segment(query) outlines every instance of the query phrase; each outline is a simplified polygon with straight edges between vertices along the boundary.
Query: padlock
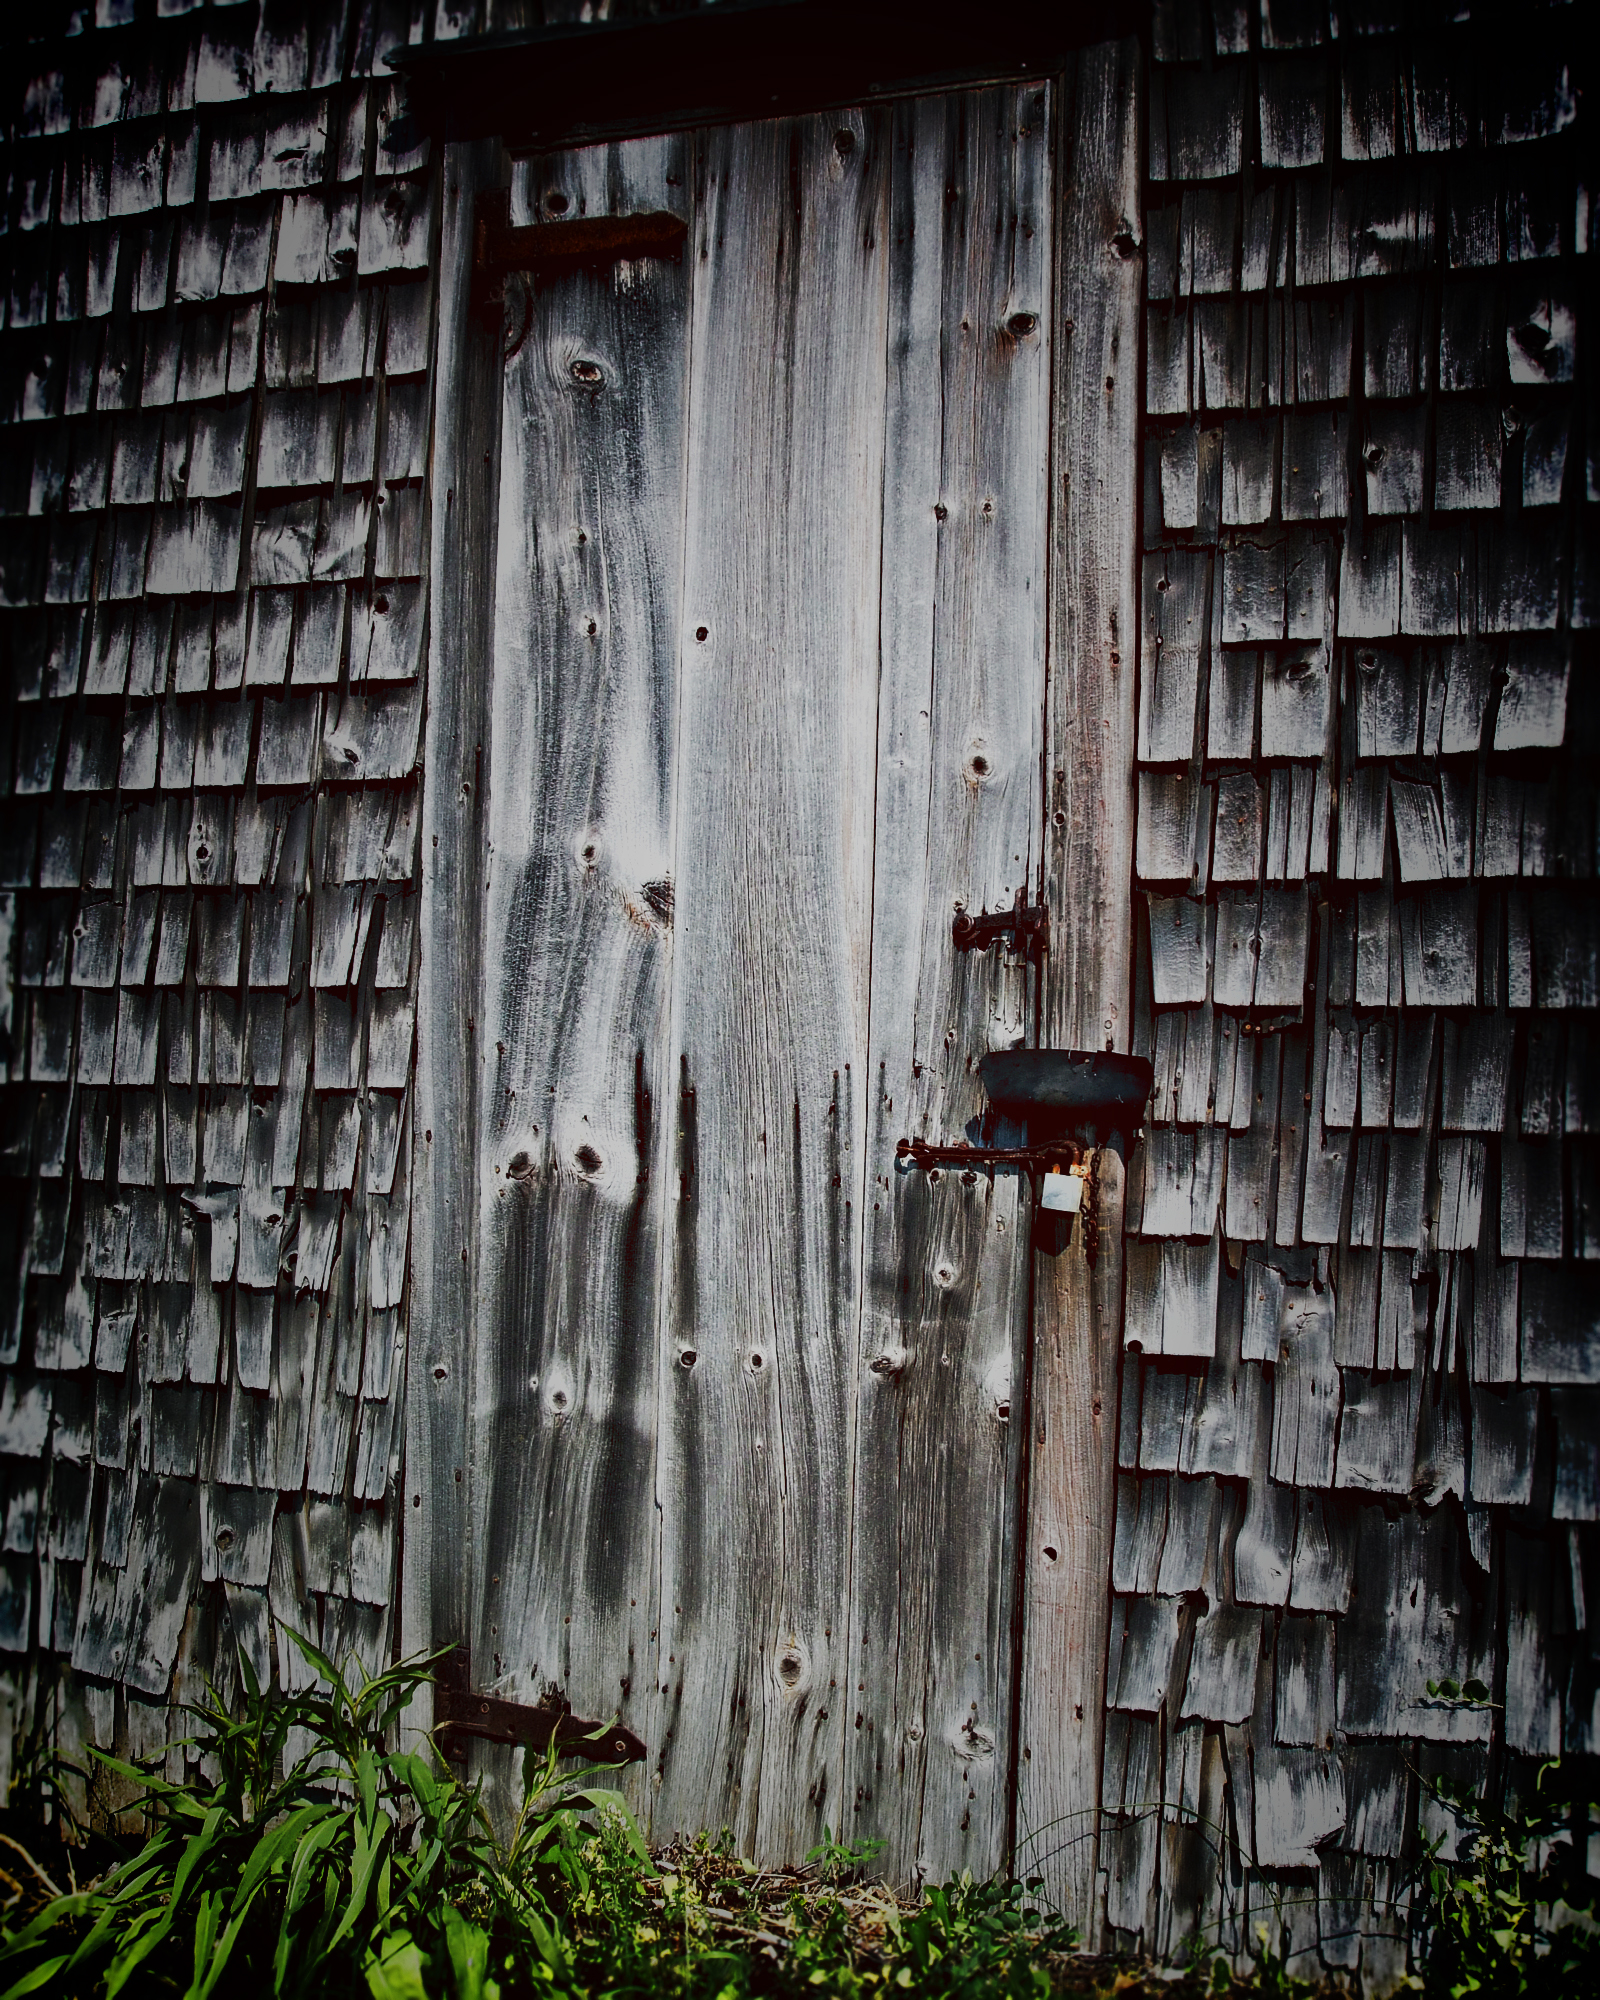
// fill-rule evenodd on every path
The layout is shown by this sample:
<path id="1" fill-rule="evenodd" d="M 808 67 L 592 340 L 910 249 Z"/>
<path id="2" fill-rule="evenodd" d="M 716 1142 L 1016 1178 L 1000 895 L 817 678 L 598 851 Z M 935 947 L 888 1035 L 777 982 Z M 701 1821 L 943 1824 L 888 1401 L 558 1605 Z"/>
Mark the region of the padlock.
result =
<path id="1" fill-rule="evenodd" d="M 1050 1170 L 1043 1176 L 1041 1194 L 1041 1207 L 1046 1210 L 1069 1214 L 1079 1213 L 1082 1205 L 1083 1180 L 1070 1172 Z"/>

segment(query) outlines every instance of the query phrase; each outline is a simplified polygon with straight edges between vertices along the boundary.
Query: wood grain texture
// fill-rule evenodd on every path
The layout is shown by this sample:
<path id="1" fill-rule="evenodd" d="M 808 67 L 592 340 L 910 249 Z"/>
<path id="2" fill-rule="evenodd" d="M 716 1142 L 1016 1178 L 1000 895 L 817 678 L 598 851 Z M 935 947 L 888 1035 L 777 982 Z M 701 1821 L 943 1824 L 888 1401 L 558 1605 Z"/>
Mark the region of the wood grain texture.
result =
<path id="1" fill-rule="evenodd" d="M 661 1709 L 656 1835 L 728 1824 L 741 1851 L 768 1861 L 799 1859 L 828 1824 L 840 1824 L 848 1547 L 865 1119 L 887 295 L 888 120 L 849 114 L 724 129 L 708 137 L 699 164 L 688 452 L 673 1049 L 680 1080 L 678 1197 L 670 1223 L 670 1311 L 663 1315 Z"/>
<path id="2" fill-rule="evenodd" d="M 508 306 L 508 325 L 528 328 L 504 381 L 493 697 L 482 1085 L 477 1166 L 481 1262 L 473 1391 L 473 1685 L 530 1704 L 554 1681 L 582 1716 L 621 1716 L 647 1736 L 653 1719 L 659 1175 L 670 1083 L 667 1031 L 674 891 L 673 838 L 690 281 L 686 265 L 652 259 L 560 276 Z M 689 140 L 641 140 L 540 164 L 553 186 L 596 182 L 579 206 L 614 213 L 687 206 Z"/>
<path id="3" fill-rule="evenodd" d="M 845 1789 L 850 1837 L 885 1841 L 879 1864 L 896 1881 L 992 1874 L 1004 1861 L 1008 1826 L 1015 1550 L 1028 1300 L 1029 1183 L 1023 1175 L 897 1171 L 896 1140 L 962 1141 L 976 1131 L 986 1101 L 975 1068 L 984 1051 L 1032 1040 L 1036 1001 L 1031 968 L 1002 948 L 960 954 L 951 943 L 953 910 L 997 910 L 1035 892 L 1041 845 L 1039 774 L 1043 722 L 1051 251 L 1049 90 L 1034 86 L 906 102 L 895 110 L 892 165 L 888 388 L 872 963 L 868 1196 L 860 1344 Z"/>
<path id="4" fill-rule="evenodd" d="M 1138 510 L 1139 332 L 1143 270 L 1138 252 L 1140 51 L 1132 40 L 1084 52 L 1069 76 L 1061 123 L 1049 696 L 1046 721 L 1046 897 L 1057 917 L 1041 1007 L 1043 1045 L 1128 1049 L 1133 951 L 1131 891 Z M 1102 1154 L 1100 1258 L 1092 1272 L 1079 1249 L 1036 1260 L 1028 1519 L 1020 1566 L 1025 1588 L 1016 1809 L 1017 1856 L 1094 1942 L 1099 1927 L 1094 1912 L 1120 1342 L 1121 1160 Z"/>
<path id="5" fill-rule="evenodd" d="M 486 835 L 480 780 L 488 761 L 486 662 L 492 645 L 501 362 L 497 329 L 485 332 L 469 313 L 473 205 L 477 192 L 501 177 L 497 144 L 448 148 L 444 169 L 438 356 L 435 375 L 434 492 L 430 537 L 429 699 L 425 743 L 417 1057 L 412 1124 L 418 1155 L 410 1256 L 410 1312 L 406 1362 L 405 1545 L 401 1591 L 401 1645 L 412 1654 L 465 1638 L 469 1567 L 465 1486 L 468 1370 L 463 1332 L 472 1325 L 476 1289 L 477 1059 L 476 1019 L 480 1006 L 479 926 L 461 920 L 480 906 Z M 425 1691 L 412 1715 L 420 1729 L 432 1719 Z"/>

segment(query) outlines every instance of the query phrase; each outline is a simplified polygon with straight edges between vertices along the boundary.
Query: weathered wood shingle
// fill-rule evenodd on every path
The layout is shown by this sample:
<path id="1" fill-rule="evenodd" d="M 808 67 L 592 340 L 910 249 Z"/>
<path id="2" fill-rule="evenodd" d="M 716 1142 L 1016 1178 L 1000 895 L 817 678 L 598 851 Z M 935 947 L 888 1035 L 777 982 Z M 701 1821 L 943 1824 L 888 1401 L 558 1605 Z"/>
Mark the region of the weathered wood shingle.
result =
<path id="1" fill-rule="evenodd" d="M 1191 1252 L 1195 1167 L 1228 1128 L 1218 1205 L 1222 1283 L 1243 1267 L 1241 1344 L 1228 1376 L 1233 1407 L 1259 1411 L 1236 1471 L 1250 1481 L 1225 1530 L 1224 1599 L 1195 1630 L 1189 1700 L 1210 1621 L 1251 1606 L 1277 1668 L 1237 1718 L 1255 1734 L 1253 1821 L 1237 1828 L 1239 1866 L 1320 1868 L 1323 1962 L 1381 1981 L 1405 1960 L 1384 1883 L 1349 1864 L 1360 1854 L 1400 1863 L 1414 1837 L 1403 1779 L 1406 1738 L 1488 1736 L 1488 1719 L 1429 1703 L 1426 1679 L 1508 1670 L 1507 1741 L 1587 1752 L 1586 1723 L 1563 1738 L 1550 1579 L 1567 1565 L 1564 1522 L 1590 1518 L 1595 1337 L 1578 1242 L 1593 1165 L 1580 1109 L 1563 1095 L 1563 1028 L 1596 1006 L 1591 817 L 1561 818 L 1563 788 L 1592 785 L 1593 739 L 1573 708 L 1591 613 L 1564 548 L 1585 545 L 1593 486 L 1573 476 L 1580 293 L 1573 286 L 1575 158 L 1559 136 L 1578 119 L 1555 18 L 1529 17 L 1529 76 L 1512 81 L 1490 30 L 1337 23 L 1322 10 L 1263 4 L 1248 60 L 1225 55 L 1219 15 L 1177 4 L 1157 11 L 1151 104 L 1145 554 L 1137 872 L 1150 891 L 1140 1041 L 1157 1068 L 1128 1261 L 1126 1396 L 1137 1397 L 1139 1446 L 1119 1480 L 1116 1586 L 1151 1604 L 1169 1541 L 1171 1475 L 1193 1463 L 1209 1401 L 1165 1359 L 1166 1264 Z M 1107 1922 L 1135 1932 L 1172 1896 L 1192 1928 L 1217 1895 L 1167 1875 L 1130 1824 L 1107 1882 Z M 1175 582 L 1210 570 L 1216 619 L 1197 628 L 1182 678 L 1166 618 Z M 1534 1559 L 1498 1626 L 1484 1576 L 1511 1508 Z M 1290 522 L 1319 523 L 1330 570 L 1296 601 Z M 1201 740 L 1167 696 L 1194 680 L 1207 715 Z M 1298 1762 L 1343 1734 L 1342 1771 Z M 1230 93 L 1240 70 L 1258 115 L 1239 125 Z M 1265 886 L 1310 878 L 1299 906 Z M 1213 1065 L 1232 1027 L 1231 1089 Z"/>
<path id="2" fill-rule="evenodd" d="M 57 1656 L 49 1697 L 63 1741 L 164 1742 L 166 1710 L 228 1661 L 187 1655 L 185 1631 L 232 1628 L 270 1672 L 267 1600 L 274 1518 L 295 1520 L 311 1481 L 361 1510 L 354 1555 L 293 1604 L 301 1628 L 382 1657 L 394 1554 L 397 1374 L 410 1179 L 406 1120 L 415 958 L 404 890 L 415 880 L 419 665 L 427 611 L 416 537 L 427 461 L 432 185 L 426 151 L 405 136 L 395 84 L 368 94 L 374 25 L 335 7 L 289 15 L 253 3 L 33 44 L 17 134 L 33 163 L 10 245 L 6 332 L 9 428 L 5 635 L 17 708 L 6 766 L 8 913 L 19 950 L 4 1114 L 10 1174 L 35 1187 L 5 1289 L 17 1299 L 0 1402 L 4 1448 L 39 1469 L 9 1482 L 5 1562 L 44 1566 L 10 1577 L 0 1647 Z M 329 1423 L 308 1424 L 320 1354 L 340 1357 Z M 356 920 L 324 935 L 322 856 Z M 380 537 L 374 480 L 387 476 L 396 526 Z M 313 976 L 343 1013 L 314 1032 Z M 345 698 L 350 681 L 405 684 L 392 694 Z M 386 442 L 372 430 L 394 374 Z"/>

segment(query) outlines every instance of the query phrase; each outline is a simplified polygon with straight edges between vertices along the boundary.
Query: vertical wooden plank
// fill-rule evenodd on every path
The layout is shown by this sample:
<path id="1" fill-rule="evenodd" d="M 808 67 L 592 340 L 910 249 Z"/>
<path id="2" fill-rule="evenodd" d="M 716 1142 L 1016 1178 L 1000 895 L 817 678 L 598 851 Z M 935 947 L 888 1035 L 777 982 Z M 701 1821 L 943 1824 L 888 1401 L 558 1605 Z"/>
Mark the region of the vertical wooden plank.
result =
<path id="1" fill-rule="evenodd" d="M 1067 77 L 1058 222 L 1049 703 L 1046 722 L 1047 896 L 1056 920 L 1042 998 L 1041 1041 L 1046 1046 L 1129 1048 L 1130 1008 L 1140 300 L 1143 276 L 1138 247 L 1140 56 L 1132 40 L 1086 50 Z M 1100 1257 L 1091 1271 L 1077 1230 L 1066 1253 L 1036 1259 L 1028 1521 L 1021 1554 L 1025 1597 L 1019 1728 L 1017 1866 L 1045 1876 L 1052 1894 L 1093 1944 L 1098 1804 L 1113 1516 L 1120 1318 L 1121 1161 L 1102 1154 Z"/>
<path id="2" fill-rule="evenodd" d="M 637 260 L 514 289 L 508 322 L 527 327 L 504 384 L 495 643 L 478 1182 L 482 1256 L 473 1395 L 473 1683 L 529 1703 L 554 1681 L 583 1716 L 621 1716 L 647 1736 L 654 1719 L 655 1471 L 662 1107 L 669 1104 L 668 1018 L 690 271 L 688 262 Z M 597 148 L 538 165 L 581 213 L 687 209 L 691 140 L 680 135 Z"/>
<path id="3" fill-rule="evenodd" d="M 468 1366 L 463 1331 L 472 1325 L 476 1292 L 476 1150 L 480 911 L 486 834 L 480 781 L 488 751 L 487 674 L 492 642 L 502 362 L 500 332 L 474 318 L 468 302 L 476 194 L 502 177 L 498 141 L 446 148 L 434 394 L 427 719 L 424 758 L 419 984 L 413 1136 L 417 1154 L 411 1234 L 401 1610 L 402 1649 L 412 1655 L 465 1638 L 469 1570 L 466 1500 Z M 426 1690 L 408 1718 L 420 1729 L 432 1722 Z"/>
<path id="4" fill-rule="evenodd" d="M 870 1135 L 858 1404 L 846 1778 L 850 1836 L 887 1842 L 878 1864 L 899 1881 L 995 1872 L 1008 1835 L 1019 1435 L 1029 1289 L 1026 1177 L 896 1171 L 897 1139 L 963 1140 L 985 1105 L 975 1066 L 984 1051 L 1032 1040 L 1036 999 L 1030 967 L 1003 950 L 957 953 L 950 934 L 955 909 L 997 909 L 1036 891 L 1040 846 L 1049 403 L 1050 91 L 1035 85 L 908 101 L 895 109 L 891 205 L 890 302 L 872 979 Z"/>
<path id="5" fill-rule="evenodd" d="M 672 1292 L 663 1318 L 661 1720 L 656 1834 L 728 1825 L 741 1849 L 768 1861 L 797 1859 L 840 1814 L 836 1797 L 845 1727 L 846 1602 L 865 1106 L 885 369 L 887 119 L 848 113 L 720 130 L 705 140 L 697 197 L 679 774 L 678 933 L 672 968 L 681 1142 L 669 1243 Z"/>

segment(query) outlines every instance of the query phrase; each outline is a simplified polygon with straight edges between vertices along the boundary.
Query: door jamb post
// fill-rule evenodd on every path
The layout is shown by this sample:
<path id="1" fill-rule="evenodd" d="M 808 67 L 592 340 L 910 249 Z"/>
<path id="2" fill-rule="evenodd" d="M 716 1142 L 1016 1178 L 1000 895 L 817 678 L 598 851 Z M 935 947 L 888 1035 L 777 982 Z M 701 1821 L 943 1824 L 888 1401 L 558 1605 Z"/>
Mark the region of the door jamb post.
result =
<path id="1" fill-rule="evenodd" d="M 1083 50 L 1061 81 L 1058 144 L 1045 792 L 1045 889 L 1056 922 L 1042 980 L 1040 1046 L 1129 1051 L 1133 943 L 1132 884 L 1144 261 L 1141 195 L 1143 59 L 1132 37 Z M 1079 1229 L 1063 1254 L 1036 1257 L 1028 1516 L 1022 1553 L 1023 1602 L 1015 1861 L 1019 1874 L 1045 1876 L 1051 1897 L 1094 1949 L 1101 1927 L 1097 1882 L 1122 1329 L 1122 1155 L 1110 1147 L 1098 1154 L 1099 1256 L 1091 1268 Z"/>
<path id="2" fill-rule="evenodd" d="M 471 296 L 476 198 L 507 180 L 503 146 L 489 139 L 442 147 L 443 202 L 433 383 L 433 460 L 430 472 L 428 669 L 422 801 L 419 994 L 412 1127 L 414 1162 L 405 1412 L 400 1634 L 403 1655 L 427 1652 L 468 1639 L 471 1348 L 477 1273 L 477 1093 L 483 964 L 479 923 L 487 861 L 487 803 L 503 362 L 500 325 L 473 313 Z M 408 1731 L 426 1730 L 432 1722 L 431 1688 L 424 1686 L 407 1722 Z"/>

